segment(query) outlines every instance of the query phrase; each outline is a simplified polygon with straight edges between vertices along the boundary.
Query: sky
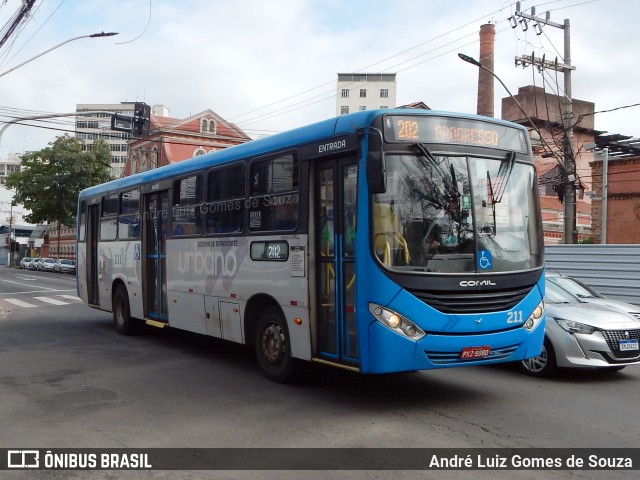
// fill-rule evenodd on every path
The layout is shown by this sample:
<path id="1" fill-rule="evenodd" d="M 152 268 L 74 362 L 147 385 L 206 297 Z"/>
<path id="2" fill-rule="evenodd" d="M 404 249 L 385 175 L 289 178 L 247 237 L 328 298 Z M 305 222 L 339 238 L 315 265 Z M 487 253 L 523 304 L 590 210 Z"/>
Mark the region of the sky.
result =
<path id="1" fill-rule="evenodd" d="M 77 103 L 113 103 L 139 101 L 166 106 L 171 117 L 182 118 L 210 109 L 254 138 L 316 122 L 335 115 L 337 73 L 397 73 L 397 104 L 422 101 L 433 109 L 476 113 L 478 68 L 458 59 L 458 51 L 479 58 L 479 25 L 492 22 L 496 30 L 494 71 L 513 94 L 526 85 L 545 86 L 548 92 L 564 94 L 562 73 L 515 66 L 515 56 L 533 54 L 563 61 L 564 35 L 562 29 L 544 25 L 538 35 L 532 24 L 512 28 L 509 19 L 515 11 L 515 2 L 505 0 L 191 0 L 37 0 L 31 15 L 0 49 L 0 122 L 37 114 L 74 112 Z M 527 14 L 533 6 L 538 17 L 549 11 L 551 22 L 571 21 L 572 98 L 595 102 L 595 129 L 640 137 L 640 106 L 628 107 L 640 102 L 640 64 L 637 60 L 640 38 L 636 0 L 522 0 L 520 9 Z M 0 160 L 11 154 L 41 149 L 66 130 L 73 131 L 73 117 L 9 126 L 0 139 Z M 6 27 L 21 5 L 21 0 L 0 1 L 0 23 L 4 37 Z M 495 86 L 495 113 L 499 118 L 501 98 L 508 95 L 497 82 Z M 101 38 L 78 38 L 98 32 L 118 32 L 117 36 Z"/>

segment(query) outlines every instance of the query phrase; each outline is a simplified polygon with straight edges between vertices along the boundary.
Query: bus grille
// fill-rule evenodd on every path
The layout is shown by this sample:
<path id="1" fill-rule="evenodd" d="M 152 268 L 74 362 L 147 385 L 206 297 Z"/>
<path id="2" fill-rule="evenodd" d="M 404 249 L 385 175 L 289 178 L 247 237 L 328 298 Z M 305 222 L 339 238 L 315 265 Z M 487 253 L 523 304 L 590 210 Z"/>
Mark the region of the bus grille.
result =
<path id="1" fill-rule="evenodd" d="M 637 350 L 629 351 L 621 351 L 619 347 L 619 341 L 627 339 L 635 339 L 640 341 L 640 329 L 634 330 L 603 330 L 602 333 L 611 351 L 616 358 L 617 359 L 623 359 L 638 358 L 640 354 Z M 628 336 L 625 334 L 628 333 Z"/>
<path id="2" fill-rule="evenodd" d="M 488 313 L 509 310 L 519 303 L 531 290 L 531 286 L 526 288 L 504 289 L 500 291 L 488 292 L 469 292 L 451 291 L 437 292 L 433 291 L 407 290 L 412 294 L 430 306 L 443 313 L 450 314 L 461 314 Z"/>
<path id="3" fill-rule="evenodd" d="M 425 353 L 431 362 L 436 365 L 459 365 L 471 362 L 480 362 L 484 361 L 491 362 L 499 360 L 507 360 L 517 349 L 519 345 L 513 345 L 491 350 L 491 351 L 487 357 L 470 360 L 471 359 L 460 359 L 460 350 L 452 352 L 445 352 L 425 351 Z"/>

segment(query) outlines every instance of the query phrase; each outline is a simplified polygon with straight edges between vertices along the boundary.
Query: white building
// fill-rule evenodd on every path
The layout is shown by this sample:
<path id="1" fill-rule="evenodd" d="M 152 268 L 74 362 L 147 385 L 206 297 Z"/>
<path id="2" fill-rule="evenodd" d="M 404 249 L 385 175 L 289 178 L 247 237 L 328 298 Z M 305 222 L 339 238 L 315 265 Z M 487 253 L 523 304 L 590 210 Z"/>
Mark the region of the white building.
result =
<path id="1" fill-rule="evenodd" d="M 89 112 L 100 112 L 76 117 L 76 137 L 85 142 L 85 150 L 92 150 L 95 140 L 102 139 L 108 144 L 111 152 L 111 175 L 115 178 L 121 178 L 127 159 L 128 153 L 128 141 L 131 137 L 130 133 L 111 130 L 111 118 L 113 113 L 133 117 L 135 102 L 122 102 L 115 104 L 76 104 L 76 113 Z"/>
<path id="2" fill-rule="evenodd" d="M 6 182 L 6 178 L 10 173 L 17 172 L 21 170 L 21 156 L 16 153 L 10 153 L 8 158 L 0 160 L 0 185 L 4 185 Z"/>
<path id="3" fill-rule="evenodd" d="M 338 76 L 336 102 L 336 115 L 343 115 L 357 111 L 385 108 L 394 108 L 396 105 L 396 73 L 339 73 Z"/>

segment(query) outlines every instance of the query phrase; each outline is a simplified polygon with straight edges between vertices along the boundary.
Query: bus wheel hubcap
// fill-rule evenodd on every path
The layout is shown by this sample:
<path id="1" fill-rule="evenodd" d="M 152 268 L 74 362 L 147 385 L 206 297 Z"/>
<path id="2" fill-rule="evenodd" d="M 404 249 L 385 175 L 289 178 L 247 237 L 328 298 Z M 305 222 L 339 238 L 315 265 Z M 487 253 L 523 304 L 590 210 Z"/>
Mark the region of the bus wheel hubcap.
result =
<path id="1" fill-rule="evenodd" d="M 265 358 L 272 363 L 277 363 L 283 354 L 284 340 L 282 332 L 279 326 L 272 324 L 265 329 L 262 338 L 262 350 Z"/>

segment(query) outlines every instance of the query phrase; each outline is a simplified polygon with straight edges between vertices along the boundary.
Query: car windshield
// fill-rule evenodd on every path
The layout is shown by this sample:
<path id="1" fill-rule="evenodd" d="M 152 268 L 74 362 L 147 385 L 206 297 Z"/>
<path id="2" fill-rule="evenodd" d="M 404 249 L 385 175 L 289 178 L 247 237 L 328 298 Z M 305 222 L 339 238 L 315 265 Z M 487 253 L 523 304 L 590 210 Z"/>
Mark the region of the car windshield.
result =
<path id="1" fill-rule="evenodd" d="M 373 212 L 374 226 L 373 247 L 377 257 L 388 268 L 399 270 L 433 272 L 500 272 L 531 269 L 542 266 L 542 247 L 537 226 L 539 221 L 535 171 L 532 165 L 514 162 L 515 154 L 506 155 L 504 159 L 487 158 L 470 156 L 433 155 L 422 145 L 418 145 L 415 154 L 386 154 L 387 188 L 385 193 L 373 195 Z"/>
<path id="2" fill-rule="evenodd" d="M 574 296 L 569 292 L 546 278 L 545 285 L 545 290 L 544 299 L 546 303 L 552 303 L 556 304 L 561 303 L 580 303 L 579 299 Z"/>
<path id="3" fill-rule="evenodd" d="M 575 279 L 569 277 L 559 276 L 546 277 L 550 281 L 568 291 L 572 294 L 580 298 L 604 298 L 602 295 L 586 285 Z"/>

